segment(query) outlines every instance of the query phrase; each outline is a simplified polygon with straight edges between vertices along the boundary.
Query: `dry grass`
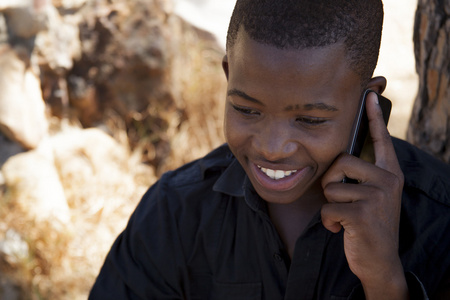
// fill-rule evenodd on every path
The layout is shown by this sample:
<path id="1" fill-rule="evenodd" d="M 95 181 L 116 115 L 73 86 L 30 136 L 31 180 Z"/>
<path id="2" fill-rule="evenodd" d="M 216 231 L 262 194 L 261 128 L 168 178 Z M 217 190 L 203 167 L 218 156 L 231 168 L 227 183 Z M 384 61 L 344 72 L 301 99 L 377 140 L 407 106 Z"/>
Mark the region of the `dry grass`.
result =
<path id="1" fill-rule="evenodd" d="M 171 138 L 171 153 L 169 157 L 160 168 L 160 173 L 202 156 L 214 148 L 225 142 L 223 134 L 223 117 L 226 88 L 226 79 L 221 67 L 221 61 L 223 54 L 217 51 L 212 48 L 204 47 L 204 50 L 197 52 L 191 52 L 189 56 L 189 60 L 184 62 L 184 67 L 187 76 L 183 80 L 182 98 L 185 104 L 185 121 L 179 124 L 176 129 L 176 133 Z"/>
<path id="2" fill-rule="evenodd" d="M 137 156 L 127 152 L 127 148 L 119 144 L 105 145 L 108 139 L 102 141 L 102 147 L 86 147 L 82 143 L 88 132 L 77 127 L 66 126 L 51 138 L 52 149 L 55 155 L 54 161 L 70 208 L 71 219 L 66 225 L 52 220 L 36 220 L 29 212 L 15 204 L 18 190 L 10 189 L 1 191 L 0 214 L 0 240 L 4 239 L 7 231 L 12 230 L 18 233 L 27 244 L 29 249 L 28 255 L 13 263 L 5 255 L 0 263 L 0 272 L 5 273 L 21 288 L 25 299 L 85 299 L 102 264 L 105 256 L 115 238 L 124 228 L 129 217 L 143 193 L 156 178 L 150 168 L 141 164 Z M 104 147 L 110 152 L 118 151 L 109 157 L 100 150 Z M 121 157 L 113 155 L 122 152 Z"/>
<path id="3" fill-rule="evenodd" d="M 54 220 L 38 221 L 24 209 L 15 205 L 16 191 L 0 187 L 0 241 L 4 239 L 7 231 L 11 229 L 18 233 L 29 249 L 27 256 L 13 263 L 4 256 L 0 261 L 0 274 L 4 274 L 21 289 L 23 299 L 85 299 L 113 241 L 126 225 L 129 217 L 144 192 L 160 174 L 201 156 L 224 142 L 222 127 L 226 80 L 221 69 L 222 54 L 206 43 L 194 47 L 202 50 L 190 52 L 176 59 L 173 64 L 184 69 L 184 74 L 173 74 L 173 80 L 179 87 L 181 103 L 176 104 L 184 111 L 177 117 L 172 113 L 159 112 L 158 117 L 166 121 L 167 129 L 160 136 L 167 144 L 164 149 L 153 149 L 153 151 L 167 151 L 164 159 L 155 168 L 141 163 L 141 152 L 144 147 L 152 147 L 146 138 L 131 152 L 124 121 L 112 114 L 105 125 L 114 139 L 98 141 L 90 140 L 88 131 L 82 130 L 80 126 L 52 119 L 50 146 L 54 164 L 58 172 L 70 210 L 70 221 L 66 224 L 58 223 Z M 185 37 L 182 44 L 186 49 L 193 49 L 193 43 L 198 43 L 196 37 Z"/>

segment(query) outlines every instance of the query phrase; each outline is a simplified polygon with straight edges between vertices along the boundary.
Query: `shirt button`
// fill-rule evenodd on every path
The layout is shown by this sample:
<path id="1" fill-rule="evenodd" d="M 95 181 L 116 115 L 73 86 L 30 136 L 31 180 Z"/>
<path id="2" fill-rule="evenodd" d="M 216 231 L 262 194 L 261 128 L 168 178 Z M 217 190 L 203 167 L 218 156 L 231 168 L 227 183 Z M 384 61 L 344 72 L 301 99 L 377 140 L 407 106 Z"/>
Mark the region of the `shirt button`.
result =
<path id="1" fill-rule="evenodd" d="M 281 262 L 282 260 L 282 258 L 280 254 L 279 253 L 275 253 L 274 252 L 273 257 L 276 261 Z"/>

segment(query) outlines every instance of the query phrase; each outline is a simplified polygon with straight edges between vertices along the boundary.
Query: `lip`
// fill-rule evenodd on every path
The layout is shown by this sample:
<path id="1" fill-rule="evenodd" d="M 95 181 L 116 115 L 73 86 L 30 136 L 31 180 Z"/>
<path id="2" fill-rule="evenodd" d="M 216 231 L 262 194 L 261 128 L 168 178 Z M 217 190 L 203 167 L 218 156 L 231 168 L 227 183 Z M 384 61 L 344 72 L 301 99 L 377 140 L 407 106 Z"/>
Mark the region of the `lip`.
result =
<path id="1" fill-rule="evenodd" d="M 257 164 L 250 163 L 251 171 L 254 177 L 260 185 L 264 188 L 268 190 L 275 191 L 287 191 L 293 189 L 304 177 L 307 171 L 307 168 L 297 169 L 297 171 L 289 176 L 277 180 L 269 177 L 263 172 L 259 169 Z M 288 169 L 291 170 L 293 169 Z"/>

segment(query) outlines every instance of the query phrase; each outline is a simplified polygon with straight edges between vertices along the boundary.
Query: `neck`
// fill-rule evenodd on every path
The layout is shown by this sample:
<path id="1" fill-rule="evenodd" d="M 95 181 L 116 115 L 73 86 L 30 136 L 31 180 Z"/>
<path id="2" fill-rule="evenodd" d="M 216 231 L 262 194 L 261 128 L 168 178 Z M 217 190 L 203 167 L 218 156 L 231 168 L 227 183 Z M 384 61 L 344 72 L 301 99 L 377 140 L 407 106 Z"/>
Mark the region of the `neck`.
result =
<path id="1" fill-rule="evenodd" d="M 284 204 L 268 203 L 268 207 L 269 215 L 283 242 L 291 259 L 294 251 L 295 242 L 299 238 L 314 216 L 321 208 L 326 201 L 321 188 L 319 189 L 311 190 L 296 201 L 288 204 Z"/>

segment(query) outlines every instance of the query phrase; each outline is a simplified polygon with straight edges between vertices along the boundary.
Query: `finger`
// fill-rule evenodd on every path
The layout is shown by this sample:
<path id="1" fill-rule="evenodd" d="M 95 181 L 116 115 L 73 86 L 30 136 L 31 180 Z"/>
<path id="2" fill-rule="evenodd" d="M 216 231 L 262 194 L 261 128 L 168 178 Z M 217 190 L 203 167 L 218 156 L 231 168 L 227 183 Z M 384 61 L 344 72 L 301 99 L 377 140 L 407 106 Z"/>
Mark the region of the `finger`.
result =
<path id="1" fill-rule="evenodd" d="M 373 164 L 346 153 L 342 153 L 334 162 L 329 168 L 322 178 L 322 188 L 325 188 L 329 184 L 333 182 L 337 183 L 342 181 L 345 177 L 349 178 L 356 179 L 361 183 L 365 183 L 371 179 L 369 177 L 379 176 L 383 176 L 381 170 L 373 165 Z"/>
<path id="2" fill-rule="evenodd" d="M 375 187 L 370 185 L 358 184 L 353 184 L 351 185 L 339 182 L 332 182 L 325 186 L 324 191 L 324 195 L 329 203 L 349 203 L 358 201 L 363 200 L 368 200 L 374 198 L 378 198 L 379 193 L 379 189 Z"/>
<path id="3" fill-rule="evenodd" d="M 330 231 L 336 233 L 340 231 L 342 227 L 347 228 L 345 227 L 349 224 L 349 220 L 351 220 L 355 217 L 353 217 L 355 209 L 355 203 L 329 203 L 323 205 L 321 211 L 321 217 L 323 226 Z"/>
<path id="4" fill-rule="evenodd" d="M 391 138 L 384 121 L 382 111 L 379 103 L 377 94 L 373 92 L 368 95 L 366 104 L 367 116 L 368 116 L 370 133 L 374 147 L 375 157 L 375 165 L 395 174 L 399 174 L 400 169 L 394 147 L 393 146 Z"/>
<path id="5" fill-rule="evenodd" d="M 326 204 L 322 206 L 321 213 L 321 218 L 323 226 L 328 230 L 334 233 L 338 233 L 342 228 L 341 221 L 342 223 L 343 219 L 342 216 L 338 215 L 335 211 L 331 205 L 333 204 Z"/>

